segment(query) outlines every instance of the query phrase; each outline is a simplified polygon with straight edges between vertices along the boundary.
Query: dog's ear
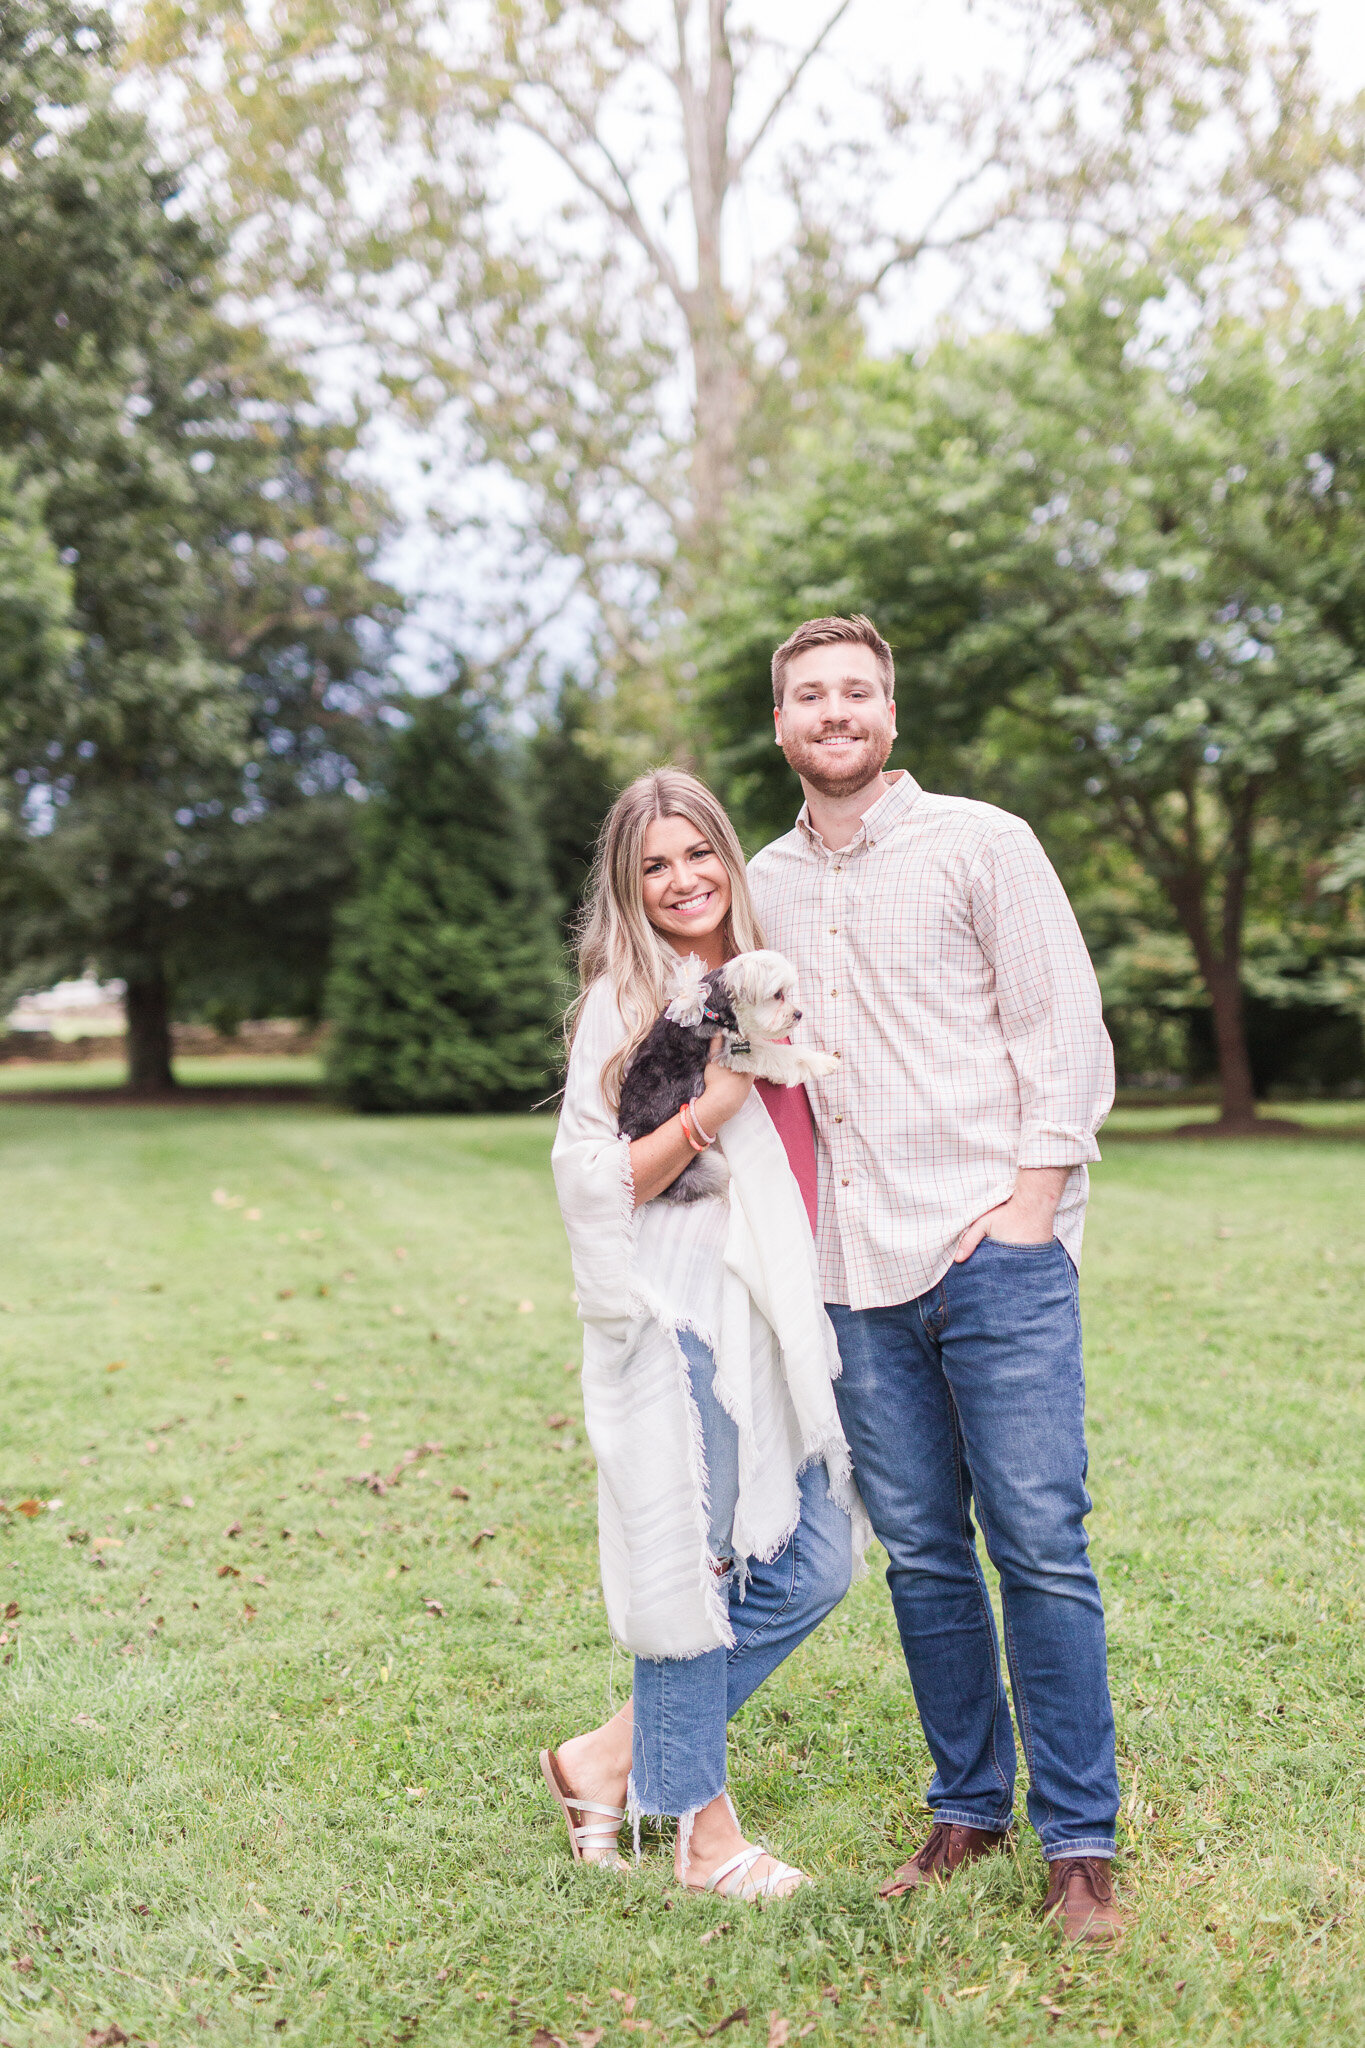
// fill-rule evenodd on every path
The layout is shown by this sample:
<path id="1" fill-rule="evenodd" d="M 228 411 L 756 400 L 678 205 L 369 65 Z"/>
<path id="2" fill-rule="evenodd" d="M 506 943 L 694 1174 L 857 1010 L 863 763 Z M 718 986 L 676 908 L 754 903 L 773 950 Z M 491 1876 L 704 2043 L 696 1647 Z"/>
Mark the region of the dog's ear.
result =
<path id="1" fill-rule="evenodd" d="M 671 978 L 674 993 L 663 1013 L 672 1021 L 687 1028 L 701 1025 L 707 1002 L 705 963 L 693 953 L 679 959 Z"/>

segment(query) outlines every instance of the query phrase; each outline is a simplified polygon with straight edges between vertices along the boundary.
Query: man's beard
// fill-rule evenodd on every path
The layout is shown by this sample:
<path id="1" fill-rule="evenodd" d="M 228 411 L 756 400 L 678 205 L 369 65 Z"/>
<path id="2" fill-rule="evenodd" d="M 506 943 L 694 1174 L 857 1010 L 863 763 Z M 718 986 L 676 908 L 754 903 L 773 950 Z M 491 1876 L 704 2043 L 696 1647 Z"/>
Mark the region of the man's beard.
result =
<path id="1" fill-rule="evenodd" d="M 783 741 L 783 752 L 788 763 L 806 785 L 821 795 L 833 799 L 856 794 L 882 773 L 895 741 L 885 725 L 863 735 L 863 745 L 846 750 L 831 751 L 817 741 Z"/>

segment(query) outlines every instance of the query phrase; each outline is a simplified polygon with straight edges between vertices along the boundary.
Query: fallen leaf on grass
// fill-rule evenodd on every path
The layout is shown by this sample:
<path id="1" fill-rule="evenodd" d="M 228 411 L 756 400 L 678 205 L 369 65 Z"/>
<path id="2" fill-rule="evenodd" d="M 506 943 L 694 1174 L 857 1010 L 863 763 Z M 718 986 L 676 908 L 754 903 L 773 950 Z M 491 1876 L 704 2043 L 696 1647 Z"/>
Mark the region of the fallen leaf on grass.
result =
<path id="1" fill-rule="evenodd" d="M 484 1527 L 471 1540 L 470 1547 L 476 1551 L 483 1541 L 495 1538 L 498 1532 L 494 1527 Z"/>
<path id="2" fill-rule="evenodd" d="M 264 1575 L 253 1575 L 252 1583 L 263 1588 L 268 1588 L 268 1582 Z"/>
<path id="3" fill-rule="evenodd" d="M 570 1418 L 562 1414 L 555 1413 L 546 1418 L 546 1427 L 553 1431 L 566 1427 Z"/>
<path id="4" fill-rule="evenodd" d="M 450 1498 L 458 1500 L 467 1501 L 471 1497 L 468 1489 L 456 1484 L 450 1490 Z"/>
<path id="5" fill-rule="evenodd" d="M 530 2048 L 567 2048 L 567 2044 L 560 2037 L 542 2026 L 537 2028 L 531 2039 Z"/>
<path id="6" fill-rule="evenodd" d="M 217 1575 L 220 1579 L 229 1576 L 237 1577 L 241 1576 L 240 1569 L 230 1564 L 223 1564 L 218 1568 Z"/>
<path id="7" fill-rule="evenodd" d="M 248 1623 L 256 1617 L 258 1609 L 249 1603 L 244 1603 L 243 1612 L 244 1618 Z"/>
<path id="8" fill-rule="evenodd" d="M 110 2024 L 107 2028 L 91 2030 L 86 2034 L 84 2048 L 120 2048 L 129 2041 L 130 2037 L 116 2024 Z"/>
<path id="9" fill-rule="evenodd" d="M 72 1716 L 72 1725 L 89 1728 L 101 1733 L 105 1732 L 103 1725 L 98 1723 L 92 1716 L 82 1712 Z"/>
<path id="10" fill-rule="evenodd" d="M 1065 2011 L 1050 2000 L 1044 1999 L 1040 2001 L 1041 2009 L 1045 2011 L 1053 2021 L 1059 2020 L 1065 2017 Z"/>
<path id="11" fill-rule="evenodd" d="M 106 1373 L 111 1374 L 119 1372 L 127 1368 L 127 1362 L 121 1360 L 107 1364 L 105 1368 Z"/>
<path id="12" fill-rule="evenodd" d="M 425 1611 L 439 1618 L 444 1616 L 445 1610 L 443 1603 L 437 1599 L 430 1598 L 423 1601 Z"/>
<path id="13" fill-rule="evenodd" d="M 230 1539 L 239 1536 L 242 1532 L 243 1526 L 240 1520 L 235 1520 L 224 1530 L 224 1536 Z"/>
<path id="14" fill-rule="evenodd" d="M 45 1503 L 37 1499 L 29 1498 L 17 1503 L 17 1512 L 31 1519 L 36 1517 L 44 1511 Z"/>
<path id="15" fill-rule="evenodd" d="M 605 2031 L 601 2026 L 586 2030 L 577 2030 L 574 2036 L 580 2048 L 598 2048 L 598 2044 L 602 2041 Z"/>
<path id="16" fill-rule="evenodd" d="M 4 1608 L 4 1619 L 7 1621 L 15 1619 L 21 1612 L 18 1600 L 10 1600 Z"/>
<path id="17" fill-rule="evenodd" d="M 733 1923 L 723 1922 L 701 1935 L 699 1943 L 703 1946 L 731 1931 Z"/>
<path id="18" fill-rule="evenodd" d="M 767 2048 L 786 2048 L 790 2038 L 791 2022 L 775 2010 L 771 2010 L 769 2016 Z"/>
<path id="19" fill-rule="evenodd" d="M 17 1971 L 23 1974 L 30 1974 L 36 1968 L 32 1956 L 23 1955 L 14 1961 L 13 1966 Z"/>
<path id="20" fill-rule="evenodd" d="M 534 1303 L 528 1299 L 518 1303 L 516 1312 L 524 1314 L 534 1313 Z"/>
<path id="21" fill-rule="evenodd" d="M 741 2006 L 703 2032 L 699 2038 L 712 2038 L 736 2024 L 748 2023 L 749 2013 L 747 2006 Z"/>
<path id="22" fill-rule="evenodd" d="M 95 1537 L 90 1546 L 92 1550 L 97 1552 L 114 1547 L 123 1547 L 123 1539 L 119 1539 L 106 1535 Z"/>

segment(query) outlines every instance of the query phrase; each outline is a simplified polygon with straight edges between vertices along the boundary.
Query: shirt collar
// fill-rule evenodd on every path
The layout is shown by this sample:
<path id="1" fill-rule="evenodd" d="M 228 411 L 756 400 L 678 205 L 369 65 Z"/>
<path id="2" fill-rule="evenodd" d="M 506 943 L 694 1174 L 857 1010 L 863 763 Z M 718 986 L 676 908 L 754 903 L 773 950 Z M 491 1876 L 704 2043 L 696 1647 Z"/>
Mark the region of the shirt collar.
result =
<path id="1" fill-rule="evenodd" d="M 850 853 L 864 845 L 872 847 L 899 823 L 923 793 L 922 788 L 907 770 L 890 770 L 885 777 L 889 786 L 880 798 L 864 813 L 855 837 L 839 852 Z M 822 853 L 831 851 L 810 822 L 808 805 L 804 803 L 795 822 L 810 847 Z"/>

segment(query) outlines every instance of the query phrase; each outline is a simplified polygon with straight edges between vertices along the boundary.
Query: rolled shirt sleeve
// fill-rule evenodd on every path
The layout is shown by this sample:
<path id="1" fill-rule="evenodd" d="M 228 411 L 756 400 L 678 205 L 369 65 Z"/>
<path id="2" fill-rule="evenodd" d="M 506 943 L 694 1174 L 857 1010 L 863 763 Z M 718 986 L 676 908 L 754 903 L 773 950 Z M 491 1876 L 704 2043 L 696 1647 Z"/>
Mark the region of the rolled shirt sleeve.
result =
<path id="1" fill-rule="evenodd" d="M 1085 943 L 1061 883 L 1033 832 L 1022 825 L 996 836 L 980 853 L 970 881 L 971 917 L 982 950 L 994 969 L 1000 1025 L 1019 1086 L 1021 1117 L 1019 1168 L 1074 1167 L 1100 1159 L 1097 1135 L 1114 1102 L 1113 1049 L 1104 1026 L 1099 989 Z"/>

